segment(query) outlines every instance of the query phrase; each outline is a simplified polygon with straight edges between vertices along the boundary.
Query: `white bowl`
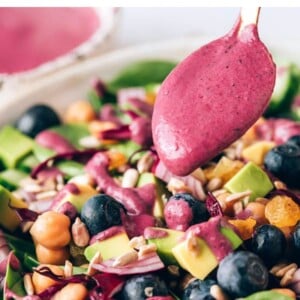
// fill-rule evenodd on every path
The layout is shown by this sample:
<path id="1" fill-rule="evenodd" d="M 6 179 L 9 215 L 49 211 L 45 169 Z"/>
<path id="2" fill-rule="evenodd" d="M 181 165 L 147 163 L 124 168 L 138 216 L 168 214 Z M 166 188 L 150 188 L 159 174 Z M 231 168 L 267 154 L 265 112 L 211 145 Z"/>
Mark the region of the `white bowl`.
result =
<path id="1" fill-rule="evenodd" d="M 85 98 L 93 78 L 98 77 L 105 80 L 109 80 L 119 72 L 124 67 L 136 61 L 146 59 L 165 59 L 179 61 L 194 50 L 213 39 L 212 37 L 202 37 L 187 38 L 148 44 L 114 51 L 113 52 L 89 59 L 85 61 L 72 66 L 67 67 L 60 71 L 40 78 L 32 82 L 29 80 L 19 85 L 16 89 L 13 86 L 0 95 L 0 125 L 7 123 L 12 121 L 27 108 L 36 103 L 47 103 L 53 106 L 58 112 L 62 112 L 65 107 L 72 101 Z M 300 64 L 300 58 L 298 54 L 300 51 L 300 42 L 297 41 L 281 42 L 280 45 L 272 44 L 268 47 L 272 50 L 273 55 L 281 60 L 290 60 Z"/>
<path id="2" fill-rule="evenodd" d="M 98 17 L 101 21 L 101 25 L 93 34 L 90 38 L 66 54 L 62 55 L 35 68 L 23 72 L 19 72 L 11 75 L 5 74 L 0 74 L 0 98 L 10 90 L 14 90 L 21 84 L 27 84 L 46 76 L 51 76 L 52 74 L 65 68 L 76 64 L 85 60 L 93 56 L 98 55 L 108 49 L 119 17 L 120 9 L 109 7 L 104 7 L 102 8 L 95 8 L 95 11 Z"/>

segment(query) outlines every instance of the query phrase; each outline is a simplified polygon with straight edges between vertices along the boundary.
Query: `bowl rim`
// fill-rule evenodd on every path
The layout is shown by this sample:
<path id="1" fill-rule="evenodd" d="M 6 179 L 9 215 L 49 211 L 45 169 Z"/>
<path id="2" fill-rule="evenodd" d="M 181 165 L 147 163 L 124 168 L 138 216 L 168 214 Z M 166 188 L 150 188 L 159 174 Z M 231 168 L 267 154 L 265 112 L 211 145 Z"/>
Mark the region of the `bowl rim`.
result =
<path id="1" fill-rule="evenodd" d="M 100 7 L 92 8 L 95 12 L 97 17 L 100 21 L 100 25 L 88 39 L 73 49 L 69 52 L 61 55 L 54 59 L 46 62 L 32 69 L 25 71 L 17 72 L 12 74 L 4 73 L 0 73 L 0 82 L 3 86 L 8 80 L 22 80 L 25 78 L 30 78 L 31 80 L 40 76 L 44 76 L 45 74 L 49 74 L 73 63 L 77 60 L 81 60 L 83 56 L 84 57 L 88 55 L 97 49 L 102 47 L 107 38 L 109 37 L 113 30 L 116 23 L 116 20 L 119 10 L 112 7 Z M 1 84 L 0 89 L 1 91 Z"/>
<path id="2" fill-rule="evenodd" d="M 52 73 L 41 76 L 37 79 L 33 80 L 29 77 L 25 77 L 23 81 L 11 80 L 0 93 L 0 116 L 12 110 L 21 102 L 23 107 L 27 108 L 31 104 L 36 103 L 36 100 L 31 100 L 37 95 L 50 90 L 56 85 L 65 82 L 69 82 L 73 79 L 84 78 L 90 74 L 94 69 L 99 70 L 99 75 L 101 75 L 101 69 L 110 68 L 115 69 L 141 59 L 175 59 L 179 60 L 204 44 L 213 40 L 218 37 L 203 35 L 196 35 L 191 36 L 141 44 L 118 49 L 99 55 L 87 59 Z M 298 54 L 300 50 L 300 43 L 296 40 L 290 40 L 282 42 L 267 43 L 268 47 L 272 49 L 273 56 L 284 53 L 288 60 L 300 64 L 300 58 Z M 0 125 L 5 123 L 0 121 Z"/>

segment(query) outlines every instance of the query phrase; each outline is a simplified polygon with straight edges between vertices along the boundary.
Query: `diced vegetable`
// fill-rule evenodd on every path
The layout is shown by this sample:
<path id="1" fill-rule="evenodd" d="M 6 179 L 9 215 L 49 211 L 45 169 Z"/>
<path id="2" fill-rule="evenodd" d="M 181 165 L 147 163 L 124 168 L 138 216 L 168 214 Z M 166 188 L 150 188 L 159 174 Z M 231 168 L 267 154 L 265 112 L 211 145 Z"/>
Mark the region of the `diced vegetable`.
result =
<path id="1" fill-rule="evenodd" d="M 15 189 L 18 187 L 21 180 L 28 176 L 28 174 L 20 170 L 14 169 L 8 169 L 0 173 L 0 184 L 7 188 L 10 191 Z"/>
<path id="2" fill-rule="evenodd" d="M 0 132 L 0 157 L 4 165 L 8 168 L 14 168 L 20 160 L 32 151 L 34 143 L 32 139 L 24 135 L 12 127 L 10 126 L 4 126 Z"/>

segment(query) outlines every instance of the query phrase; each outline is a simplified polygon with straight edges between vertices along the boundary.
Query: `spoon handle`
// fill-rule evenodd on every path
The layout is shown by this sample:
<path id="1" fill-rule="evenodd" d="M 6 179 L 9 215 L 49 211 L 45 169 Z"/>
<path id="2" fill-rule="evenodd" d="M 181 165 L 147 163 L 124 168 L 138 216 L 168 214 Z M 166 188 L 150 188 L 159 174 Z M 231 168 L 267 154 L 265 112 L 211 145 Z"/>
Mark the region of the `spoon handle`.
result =
<path id="1" fill-rule="evenodd" d="M 239 31 L 243 30 L 244 27 L 248 25 L 253 24 L 257 25 L 260 12 L 260 7 L 243 7 L 241 10 L 240 14 L 241 22 Z"/>

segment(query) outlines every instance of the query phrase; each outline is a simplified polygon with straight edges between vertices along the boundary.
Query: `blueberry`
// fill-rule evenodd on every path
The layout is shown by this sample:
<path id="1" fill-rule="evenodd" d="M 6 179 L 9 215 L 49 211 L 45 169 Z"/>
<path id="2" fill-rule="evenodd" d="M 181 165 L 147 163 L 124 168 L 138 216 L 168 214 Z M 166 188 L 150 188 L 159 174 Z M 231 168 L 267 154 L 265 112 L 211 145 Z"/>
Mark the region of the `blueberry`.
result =
<path id="1" fill-rule="evenodd" d="M 284 144 L 274 148 L 270 151 L 269 151 L 265 157 L 264 163 L 267 170 L 268 170 L 274 175 L 283 181 L 291 187 L 296 187 L 300 188 L 300 182 L 298 179 L 300 175 L 300 148 L 294 144 Z"/>
<path id="2" fill-rule="evenodd" d="M 292 240 L 293 244 L 297 250 L 300 250 L 300 221 L 296 226 L 292 234 Z"/>
<path id="3" fill-rule="evenodd" d="M 268 266 L 271 266 L 277 262 L 283 255 L 285 251 L 287 244 L 286 239 L 282 231 L 275 226 L 268 224 L 264 225 L 257 227 L 253 235 L 252 242 L 252 251 L 258 255 Z"/>
<path id="4" fill-rule="evenodd" d="M 230 254 L 223 259 L 220 264 L 217 273 L 217 278 L 218 282 L 221 287 L 225 291 L 231 296 L 235 298 L 245 297 L 256 292 L 266 289 L 268 282 L 268 271 L 267 269 L 259 257 L 255 254 L 251 252 L 245 251 L 238 251 Z"/>
<path id="5" fill-rule="evenodd" d="M 292 144 L 298 147 L 300 147 L 300 135 L 297 135 L 290 137 L 286 143 L 288 144 Z"/>
<path id="6" fill-rule="evenodd" d="M 212 279 L 208 279 L 204 280 L 203 280 L 198 279 L 194 280 L 185 288 L 182 296 L 182 300 L 214 300 L 215 298 L 210 294 L 210 290 L 211 286 L 217 284 L 217 282 L 216 281 Z"/>
<path id="7" fill-rule="evenodd" d="M 207 221 L 209 217 L 209 214 L 206 208 L 205 203 L 196 199 L 191 195 L 187 193 L 179 193 L 172 196 L 168 201 L 165 207 L 164 211 L 164 215 L 168 228 L 172 229 L 185 231 L 189 226 L 202 222 Z"/>
<path id="8" fill-rule="evenodd" d="M 59 125 L 61 123 L 59 118 L 57 114 L 53 109 L 46 105 L 40 104 L 31 107 L 24 112 L 19 118 L 16 123 L 16 128 L 24 134 L 29 136 L 34 137 L 42 131 L 51 127 Z"/>
<path id="9" fill-rule="evenodd" d="M 152 274 L 148 274 L 146 275 L 140 275 L 132 277 L 126 281 L 122 291 L 122 300 L 143 300 L 153 296 L 168 296 L 168 289 L 165 282 L 157 276 Z"/>
<path id="10" fill-rule="evenodd" d="M 124 207 L 118 202 L 113 198 L 107 195 L 103 194 L 99 194 L 90 198 L 83 206 L 81 212 L 81 219 L 86 225 L 91 235 L 94 235 L 109 228 L 113 226 L 121 225 L 122 221 L 121 216 L 122 211 L 124 211 Z"/>

